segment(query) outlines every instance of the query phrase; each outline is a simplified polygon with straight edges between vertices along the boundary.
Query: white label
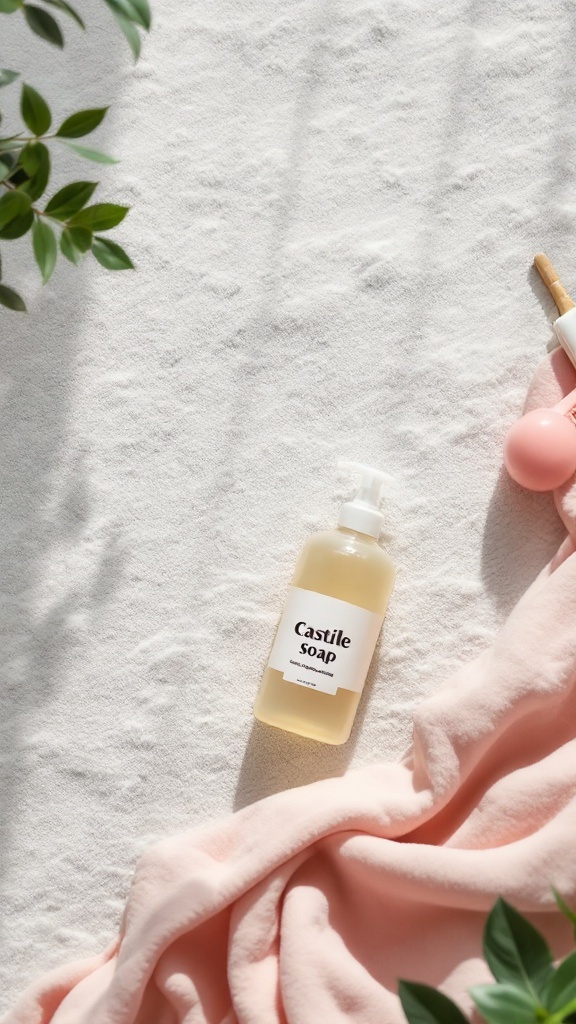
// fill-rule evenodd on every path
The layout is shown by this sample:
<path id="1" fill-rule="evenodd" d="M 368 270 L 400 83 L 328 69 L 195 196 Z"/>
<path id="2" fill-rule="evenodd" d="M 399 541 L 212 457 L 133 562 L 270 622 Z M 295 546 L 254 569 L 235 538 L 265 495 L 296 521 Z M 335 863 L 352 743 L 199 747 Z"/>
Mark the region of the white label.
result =
<path id="1" fill-rule="evenodd" d="M 284 680 L 334 695 L 339 687 L 361 693 L 384 617 L 344 601 L 308 590 L 292 587 L 289 592 L 268 663 L 270 668 L 282 672 Z"/>

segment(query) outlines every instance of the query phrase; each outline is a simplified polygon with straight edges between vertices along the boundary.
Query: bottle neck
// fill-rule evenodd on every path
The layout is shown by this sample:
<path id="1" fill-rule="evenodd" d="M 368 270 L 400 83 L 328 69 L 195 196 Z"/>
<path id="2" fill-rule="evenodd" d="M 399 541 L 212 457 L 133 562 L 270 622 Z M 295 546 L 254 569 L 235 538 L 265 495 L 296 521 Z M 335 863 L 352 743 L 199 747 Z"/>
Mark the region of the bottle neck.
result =
<path id="1" fill-rule="evenodd" d="M 376 507 L 363 503 L 356 499 L 341 506 L 338 518 L 338 526 L 349 529 L 359 534 L 364 534 L 376 540 L 380 534 L 383 522 L 383 515 Z"/>
<path id="2" fill-rule="evenodd" d="M 353 537 L 364 543 L 374 545 L 378 545 L 378 539 L 373 536 L 374 535 L 364 533 L 356 529 L 350 527 L 346 527 L 338 524 L 335 529 L 340 533 Z"/>

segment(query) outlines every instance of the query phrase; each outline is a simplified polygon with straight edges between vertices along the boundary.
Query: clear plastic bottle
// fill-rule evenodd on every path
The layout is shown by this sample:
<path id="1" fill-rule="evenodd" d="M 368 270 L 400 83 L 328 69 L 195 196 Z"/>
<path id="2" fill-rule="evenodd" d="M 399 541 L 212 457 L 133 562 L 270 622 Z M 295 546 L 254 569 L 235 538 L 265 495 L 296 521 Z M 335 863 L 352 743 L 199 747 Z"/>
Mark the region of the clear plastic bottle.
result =
<path id="1" fill-rule="evenodd" d="M 379 506 L 385 474 L 360 464 L 340 462 L 339 467 L 360 474 L 361 482 L 356 498 L 342 507 L 337 528 L 313 535 L 304 546 L 297 564 L 271 653 L 255 703 L 254 714 L 260 721 L 309 738 L 331 744 L 343 744 L 349 737 L 364 683 L 394 583 L 395 571 L 392 561 L 377 541 L 384 521 Z"/>

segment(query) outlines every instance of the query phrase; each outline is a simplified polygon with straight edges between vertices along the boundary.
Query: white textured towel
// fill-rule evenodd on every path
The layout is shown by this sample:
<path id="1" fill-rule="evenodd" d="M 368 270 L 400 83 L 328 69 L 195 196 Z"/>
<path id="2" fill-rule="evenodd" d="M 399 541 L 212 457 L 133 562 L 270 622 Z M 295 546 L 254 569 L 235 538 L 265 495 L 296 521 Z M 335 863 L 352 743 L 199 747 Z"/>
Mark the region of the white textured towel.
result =
<path id="1" fill-rule="evenodd" d="M 61 119 L 78 108 L 113 103 L 94 143 L 122 158 L 121 165 L 104 170 L 70 155 L 58 162 L 53 189 L 72 179 L 102 179 L 99 196 L 134 206 L 115 236 L 134 257 L 139 273 L 110 275 L 92 261 L 79 271 L 61 264 L 47 288 L 40 289 L 26 240 L 2 245 L 5 283 L 19 285 L 32 307 L 27 319 L 1 310 L 0 593 L 2 602 L 1 799 L 2 956 L 0 960 L 0 1010 L 6 1010 L 25 983 L 52 966 L 98 951 L 115 934 L 135 859 L 149 843 L 278 790 L 400 755 L 410 742 L 412 709 L 461 663 L 487 646 L 507 611 L 555 549 L 563 533 L 549 497 L 523 493 L 500 471 L 502 439 L 550 336 L 551 302 L 529 267 L 534 252 L 545 248 L 570 287 L 576 278 L 574 10 L 559 0 L 508 3 L 246 0 L 157 3 L 153 29 L 136 68 L 104 5 L 89 0 L 85 38 L 70 23 L 63 55 L 47 47 L 11 18 L 1 16 L 0 65 L 20 67 Z M 310 531 L 331 525 L 351 483 L 334 472 L 339 457 L 374 463 L 396 476 L 386 507 L 398 578 L 377 659 L 352 738 L 344 748 L 324 747 L 253 723 L 251 707 L 298 549 Z M 12 111 L 19 97 L 16 84 L 3 92 Z"/>

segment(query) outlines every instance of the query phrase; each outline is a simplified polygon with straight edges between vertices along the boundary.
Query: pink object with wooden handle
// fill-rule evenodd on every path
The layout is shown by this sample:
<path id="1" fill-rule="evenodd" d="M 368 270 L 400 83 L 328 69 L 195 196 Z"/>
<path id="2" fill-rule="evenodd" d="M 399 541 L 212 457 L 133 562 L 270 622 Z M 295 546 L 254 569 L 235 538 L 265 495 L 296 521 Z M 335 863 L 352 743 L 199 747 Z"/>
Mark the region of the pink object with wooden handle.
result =
<path id="1" fill-rule="evenodd" d="M 567 482 L 576 471 L 576 388 L 552 409 L 540 408 L 527 413 L 510 428 L 506 436 L 504 446 L 504 461 L 507 469 L 514 480 L 522 486 L 535 491 L 546 491 L 555 489 Z M 566 292 L 549 260 L 542 253 L 535 257 L 535 265 L 555 300 L 561 315 L 554 323 L 554 328 L 560 343 L 576 368 L 576 311 L 575 304 Z"/>

